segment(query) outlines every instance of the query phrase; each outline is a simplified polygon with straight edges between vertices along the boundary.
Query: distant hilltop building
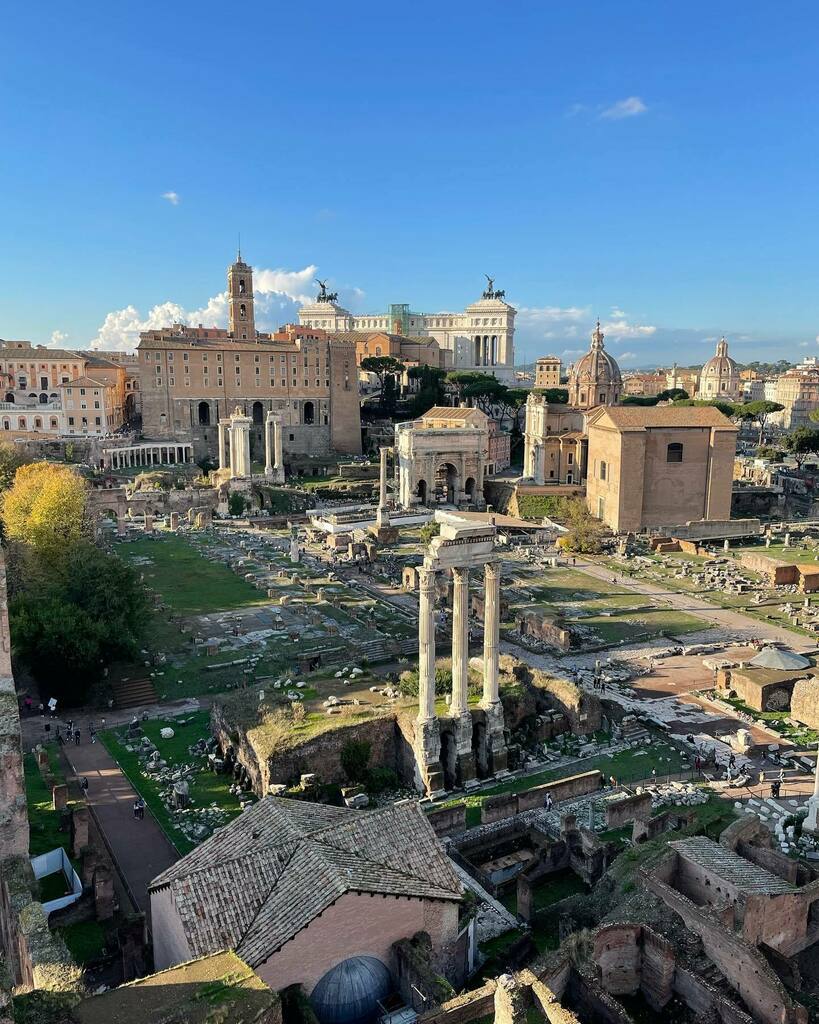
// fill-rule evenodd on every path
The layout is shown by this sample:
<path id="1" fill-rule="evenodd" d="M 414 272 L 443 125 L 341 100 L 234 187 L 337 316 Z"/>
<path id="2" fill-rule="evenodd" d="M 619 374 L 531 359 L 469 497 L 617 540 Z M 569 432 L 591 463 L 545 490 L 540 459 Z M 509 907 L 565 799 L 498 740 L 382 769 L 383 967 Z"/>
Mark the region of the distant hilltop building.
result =
<path id="1" fill-rule="evenodd" d="M 726 340 L 723 336 L 717 344 L 715 355 L 704 364 L 700 376 L 697 397 L 701 399 L 715 399 L 722 398 L 730 401 L 735 400 L 739 397 L 741 386 L 739 366 L 728 354 L 728 345 Z"/>
<path id="2" fill-rule="evenodd" d="M 482 369 L 500 376 L 510 376 L 514 361 L 514 331 L 516 311 L 505 299 L 505 291 L 494 288 L 494 279 L 487 277 L 488 284 L 481 297 L 462 312 L 416 313 L 406 304 L 391 304 L 385 313 L 359 315 L 353 314 L 339 305 L 337 293 L 327 291 L 326 282 L 318 281 L 319 292 L 315 300 L 299 309 L 299 324 L 304 327 L 318 328 L 332 334 L 385 332 L 389 334 L 436 339 L 444 358 L 442 365 L 457 369 Z"/>
<path id="3" fill-rule="evenodd" d="M 586 410 L 601 406 L 615 405 L 620 399 L 623 388 L 622 376 L 617 361 L 604 349 L 604 336 L 598 319 L 596 328 L 592 335 L 591 349 L 570 368 L 568 385 L 569 395 L 569 405 L 582 410 Z"/>

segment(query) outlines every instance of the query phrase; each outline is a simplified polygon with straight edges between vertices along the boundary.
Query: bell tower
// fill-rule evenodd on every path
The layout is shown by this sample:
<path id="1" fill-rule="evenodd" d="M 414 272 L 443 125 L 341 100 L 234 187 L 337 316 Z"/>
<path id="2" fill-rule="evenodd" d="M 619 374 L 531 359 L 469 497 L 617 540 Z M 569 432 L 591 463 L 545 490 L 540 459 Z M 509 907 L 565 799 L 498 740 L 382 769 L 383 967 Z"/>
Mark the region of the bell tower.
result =
<path id="1" fill-rule="evenodd" d="M 239 250 L 236 260 L 228 269 L 229 332 L 235 340 L 256 340 L 252 273 L 252 268 L 243 261 Z"/>

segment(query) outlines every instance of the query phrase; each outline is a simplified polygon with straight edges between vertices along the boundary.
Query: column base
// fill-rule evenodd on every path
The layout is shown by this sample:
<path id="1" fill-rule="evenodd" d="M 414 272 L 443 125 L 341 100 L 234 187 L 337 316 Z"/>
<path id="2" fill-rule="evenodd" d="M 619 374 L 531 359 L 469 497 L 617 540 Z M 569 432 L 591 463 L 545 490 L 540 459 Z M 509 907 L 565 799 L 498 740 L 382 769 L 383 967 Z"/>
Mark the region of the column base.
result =
<path id="1" fill-rule="evenodd" d="M 806 831 L 814 834 L 819 832 L 819 799 L 812 797 L 808 799 L 808 814 L 802 825 L 802 831 Z"/>
<path id="2" fill-rule="evenodd" d="M 457 757 L 456 765 L 457 783 L 462 786 L 476 777 L 476 766 L 475 755 L 472 747 L 473 727 L 472 714 L 467 710 L 453 720 Z"/>
<path id="3" fill-rule="evenodd" d="M 379 528 L 388 528 L 390 525 L 389 508 L 385 506 L 379 506 L 377 510 L 376 523 Z"/>
<path id="4" fill-rule="evenodd" d="M 429 795 L 441 792 L 445 789 L 443 768 L 440 762 L 441 741 L 440 736 L 440 726 L 437 718 L 421 721 L 416 719 L 415 728 L 415 756 L 421 779 Z"/>
<path id="5" fill-rule="evenodd" d="M 507 769 L 508 757 L 505 735 L 505 723 L 502 703 L 498 701 L 487 705 L 482 705 L 486 716 L 487 734 L 486 738 L 487 752 L 487 760 L 490 773 L 494 774 Z"/>

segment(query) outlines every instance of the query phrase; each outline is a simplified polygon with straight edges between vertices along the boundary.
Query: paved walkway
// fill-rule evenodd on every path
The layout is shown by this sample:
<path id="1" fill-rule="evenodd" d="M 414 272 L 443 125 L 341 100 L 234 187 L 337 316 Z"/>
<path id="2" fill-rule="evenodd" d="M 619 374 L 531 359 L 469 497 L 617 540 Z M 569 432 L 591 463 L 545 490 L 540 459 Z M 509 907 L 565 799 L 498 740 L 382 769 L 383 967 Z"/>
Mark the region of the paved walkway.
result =
<path id="1" fill-rule="evenodd" d="M 136 820 L 133 815 L 133 805 L 137 794 L 100 741 L 93 744 L 88 740 L 88 731 L 83 729 L 83 742 L 79 745 L 66 745 L 63 750 L 76 775 L 86 777 L 89 783 L 87 799 L 133 902 L 142 912 L 148 909 L 147 888 L 152 879 L 178 860 L 179 855 L 147 808 L 143 820 Z"/>

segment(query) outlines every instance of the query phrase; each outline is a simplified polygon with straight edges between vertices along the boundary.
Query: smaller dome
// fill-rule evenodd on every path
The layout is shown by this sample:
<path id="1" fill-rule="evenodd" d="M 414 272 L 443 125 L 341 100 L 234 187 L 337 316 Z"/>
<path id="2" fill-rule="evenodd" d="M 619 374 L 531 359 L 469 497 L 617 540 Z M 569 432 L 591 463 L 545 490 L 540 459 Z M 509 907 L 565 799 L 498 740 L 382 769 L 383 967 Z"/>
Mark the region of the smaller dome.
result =
<path id="1" fill-rule="evenodd" d="M 324 974 L 311 993 L 310 1000 L 321 1024 L 368 1024 L 379 1015 L 379 1005 L 393 989 L 392 979 L 388 968 L 376 957 L 361 955 L 347 959 Z"/>
<path id="2" fill-rule="evenodd" d="M 702 378 L 724 379 L 737 377 L 739 372 L 738 364 L 728 354 L 728 344 L 723 336 L 717 346 L 715 356 L 711 357 L 703 366 L 701 374 Z"/>
<path id="3" fill-rule="evenodd" d="M 807 658 L 792 651 L 766 645 L 760 653 L 750 660 L 749 664 L 755 667 L 781 671 L 797 670 L 809 667 L 811 663 Z"/>

